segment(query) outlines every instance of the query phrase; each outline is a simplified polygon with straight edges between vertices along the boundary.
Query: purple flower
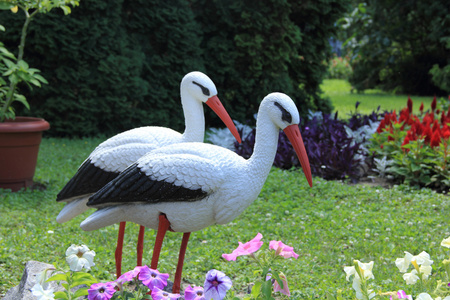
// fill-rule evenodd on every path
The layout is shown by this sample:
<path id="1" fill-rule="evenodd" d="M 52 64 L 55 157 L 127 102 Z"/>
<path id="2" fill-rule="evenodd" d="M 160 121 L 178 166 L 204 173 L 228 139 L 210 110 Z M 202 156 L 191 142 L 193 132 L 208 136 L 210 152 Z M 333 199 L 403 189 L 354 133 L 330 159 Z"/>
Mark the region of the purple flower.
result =
<path id="1" fill-rule="evenodd" d="M 152 291 L 151 296 L 153 300 L 177 300 L 177 299 L 182 296 L 179 294 L 174 294 L 166 292 L 157 287 L 155 287 Z"/>
<path id="2" fill-rule="evenodd" d="M 123 283 L 132 281 L 139 273 L 140 272 L 142 267 L 136 267 L 136 268 L 121 275 L 115 282 L 120 283 L 118 284 L 123 284 Z"/>
<path id="3" fill-rule="evenodd" d="M 92 284 L 90 288 L 89 290 L 88 288 L 88 299 L 91 300 L 109 300 L 113 295 L 116 292 L 115 287 L 117 285 L 113 282 L 108 282 L 104 283 L 100 283 Z"/>
<path id="4" fill-rule="evenodd" d="M 147 266 L 142 266 L 144 267 L 139 267 L 140 269 L 139 276 L 139 280 L 151 290 L 155 289 L 153 288 L 158 288 L 163 289 L 167 284 L 167 280 L 169 276 L 169 274 L 165 273 L 160 273 L 159 271 L 151 269 Z"/>
<path id="5" fill-rule="evenodd" d="M 230 278 L 220 271 L 213 269 L 206 274 L 206 279 L 204 285 L 204 295 L 206 299 L 220 300 L 224 299 L 227 291 L 231 288 L 232 284 Z"/>
<path id="6" fill-rule="evenodd" d="M 197 286 L 193 286 L 195 287 L 188 286 L 185 290 L 184 297 L 185 295 L 185 300 L 205 300 L 203 287 Z"/>

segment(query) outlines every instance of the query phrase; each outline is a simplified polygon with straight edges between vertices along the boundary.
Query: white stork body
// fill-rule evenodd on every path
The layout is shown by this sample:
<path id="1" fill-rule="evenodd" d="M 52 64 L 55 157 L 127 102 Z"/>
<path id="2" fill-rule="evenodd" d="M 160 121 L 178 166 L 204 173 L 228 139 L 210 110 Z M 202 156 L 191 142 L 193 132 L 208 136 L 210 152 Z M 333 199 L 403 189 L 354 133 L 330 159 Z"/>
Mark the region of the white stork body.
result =
<path id="1" fill-rule="evenodd" d="M 150 152 L 124 171 L 121 175 L 91 197 L 88 205 L 99 209 L 80 224 L 83 230 L 93 230 L 124 221 L 131 221 L 153 229 L 158 229 L 160 215 L 164 214 L 169 222 L 172 230 L 178 232 L 190 232 L 199 230 L 214 224 L 224 224 L 233 220 L 256 199 L 261 190 L 271 168 L 276 153 L 279 129 L 296 128 L 298 135 L 291 140 L 297 152 L 308 180 L 312 184 L 309 164 L 297 125 L 300 121 L 298 111 L 293 102 L 288 96 L 280 93 L 272 93 L 261 102 L 257 120 L 255 148 L 251 158 L 246 160 L 227 149 L 209 144 L 195 143 L 178 144 L 165 147 Z"/>
<path id="2" fill-rule="evenodd" d="M 63 223 L 82 213 L 88 209 L 86 204 L 89 197 L 117 176 L 130 165 L 147 153 L 158 148 L 173 144 L 189 142 L 202 142 L 204 138 L 205 126 L 203 102 L 212 108 L 225 123 L 236 138 L 240 143 L 240 137 L 231 119 L 228 115 L 217 97 L 217 90 L 213 82 L 205 74 L 198 72 L 191 72 L 184 77 L 180 86 L 181 100 L 184 112 L 186 128 L 183 135 L 169 128 L 152 126 L 142 127 L 126 131 L 115 136 L 100 144 L 90 155 L 80 167 L 75 175 L 58 195 L 57 201 L 62 201 L 67 203 L 57 217 L 57 222 Z"/>

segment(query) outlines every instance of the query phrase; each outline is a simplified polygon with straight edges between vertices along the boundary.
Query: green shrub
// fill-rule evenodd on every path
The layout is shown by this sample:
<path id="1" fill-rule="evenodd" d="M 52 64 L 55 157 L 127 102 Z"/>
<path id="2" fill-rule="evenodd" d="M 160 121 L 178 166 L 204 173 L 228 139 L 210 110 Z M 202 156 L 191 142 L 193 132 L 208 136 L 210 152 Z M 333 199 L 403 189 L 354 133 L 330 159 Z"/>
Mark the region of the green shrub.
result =
<path id="1" fill-rule="evenodd" d="M 328 61 L 328 78 L 333 79 L 348 79 L 352 73 L 352 68 L 349 61 L 350 61 L 349 57 L 345 56 L 346 57 L 339 57 L 335 55 Z"/>
<path id="2" fill-rule="evenodd" d="M 197 70 L 207 73 L 217 85 L 220 97 L 232 117 L 241 121 L 251 120 L 263 97 L 270 92 L 283 91 L 296 100 L 302 115 L 306 116 L 308 109 L 331 111 L 331 102 L 321 97 L 319 85 L 326 73 L 326 67 L 321 62 L 328 56 L 328 37 L 335 30 L 334 23 L 344 12 L 349 1 L 322 1 L 301 3 L 277 0 L 260 2 L 217 0 L 170 1 L 117 0 L 105 1 L 84 0 L 80 2 L 80 7 L 64 20 L 57 12 L 50 13 L 46 19 L 37 18 L 31 28 L 28 41 L 34 50 L 27 53 L 30 64 L 44 70 L 43 74 L 50 84 L 28 96 L 34 114 L 45 118 L 52 124 L 51 135 L 82 135 L 109 134 L 144 125 L 159 125 L 181 130 L 185 126 L 179 99 L 179 84 L 183 76 L 190 71 Z M 0 18 L 13 30 L 18 30 L 17 17 L 10 13 L 1 13 Z M 208 125 L 218 126 L 217 118 L 207 112 Z M 7 32 L 0 37 L 7 44 L 12 44 L 11 35 Z"/>

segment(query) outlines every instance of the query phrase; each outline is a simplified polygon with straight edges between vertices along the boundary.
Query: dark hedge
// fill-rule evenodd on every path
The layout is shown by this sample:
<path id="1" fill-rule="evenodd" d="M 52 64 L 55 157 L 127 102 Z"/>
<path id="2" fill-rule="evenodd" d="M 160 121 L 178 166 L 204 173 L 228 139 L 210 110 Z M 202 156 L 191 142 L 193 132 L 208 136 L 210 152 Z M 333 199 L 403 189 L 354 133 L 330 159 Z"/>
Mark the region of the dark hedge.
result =
<path id="1" fill-rule="evenodd" d="M 158 125 L 183 130 L 184 124 L 179 97 L 179 84 L 184 74 L 194 70 L 202 71 L 209 75 L 217 85 L 220 98 L 233 118 L 242 121 L 251 119 L 263 97 L 272 91 L 281 91 L 290 95 L 296 102 L 303 116 L 308 109 L 330 111 L 331 103 L 320 95 L 319 85 L 327 70 L 323 62 L 329 52 L 328 39 L 335 30 L 334 23 L 348 8 L 350 1 L 238 1 L 220 0 L 164 1 L 118 0 L 104 1 L 82 0 L 79 7 L 74 8 L 68 17 L 56 11 L 38 17 L 31 23 L 24 58 L 31 66 L 40 69 L 50 84 L 26 93 L 32 109 L 30 113 L 18 110 L 22 114 L 30 114 L 43 117 L 52 124 L 51 135 L 66 136 L 109 135 L 131 128 L 146 125 Z M 0 33 L 0 38 L 11 50 L 15 50 L 17 33 L 22 24 L 23 16 L 3 10 L 0 14 L 0 23 L 6 27 L 6 33 Z M 221 126 L 220 121 L 207 109 L 208 126 Z"/>

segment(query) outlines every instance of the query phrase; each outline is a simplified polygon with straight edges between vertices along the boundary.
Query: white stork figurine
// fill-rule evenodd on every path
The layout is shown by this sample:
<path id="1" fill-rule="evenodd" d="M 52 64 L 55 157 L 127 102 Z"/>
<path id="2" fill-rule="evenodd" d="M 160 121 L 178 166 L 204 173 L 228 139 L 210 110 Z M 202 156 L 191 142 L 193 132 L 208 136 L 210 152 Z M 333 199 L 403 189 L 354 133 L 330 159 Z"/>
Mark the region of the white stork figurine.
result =
<path id="1" fill-rule="evenodd" d="M 206 103 L 223 121 L 237 140 L 241 142 L 238 132 L 231 119 L 217 96 L 217 91 L 216 87 L 210 78 L 201 72 L 191 72 L 184 76 L 180 85 L 181 100 L 185 118 L 185 132 L 181 134 L 169 128 L 150 126 L 133 129 L 119 134 L 101 143 L 90 155 L 79 168 L 76 174 L 70 180 L 57 196 L 57 200 L 67 203 L 57 217 L 57 222 L 63 223 L 82 213 L 88 209 L 86 204 L 90 196 L 94 194 L 110 181 L 116 177 L 131 164 L 150 151 L 172 144 L 190 142 L 202 142 L 204 138 L 205 122 L 202 102 Z M 116 275 L 121 276 L 121 269 L 123 238 L 126 222 L 120 223 L 118 242 L 116 250 Z M 142 258 L 144 231 L 144 226 L 140 228 L 137 251 L 137 265 L 142 265 Z"/>
<path id="2" fill-rule="evenodd" d="M 99 209 L 81 223 L 81 228 L 88 231 L 97 229 L 123 221 L 131 221 L 158 230 L 151 266 L 152 269 L 156 269 L 163 238 L 167 230 L 184 233 L 173 288 L 174 293 L 179 293 L 184 256 L 190 232 L 197 231 L 214 224 L 225 224 L 235 219 L 257 198 L 270 171 L 276 152 L 279 133 L 279 129 L 283 129 L 291 142 L 299 158 L 309 185 L 313 186 L 309 162 L 299 129 L 300 116 L 294 103 L 287 95 L 280 93 L 272 93 L 265 97 L 260 106 L 257 118 L 255 147 L 252 156 L 247 160 L 227 149 L 213 145 L 200 143 L 190 143 L 176 144 L 154 150 L 141 158 L 89 199 L 88 206 Z"/>

